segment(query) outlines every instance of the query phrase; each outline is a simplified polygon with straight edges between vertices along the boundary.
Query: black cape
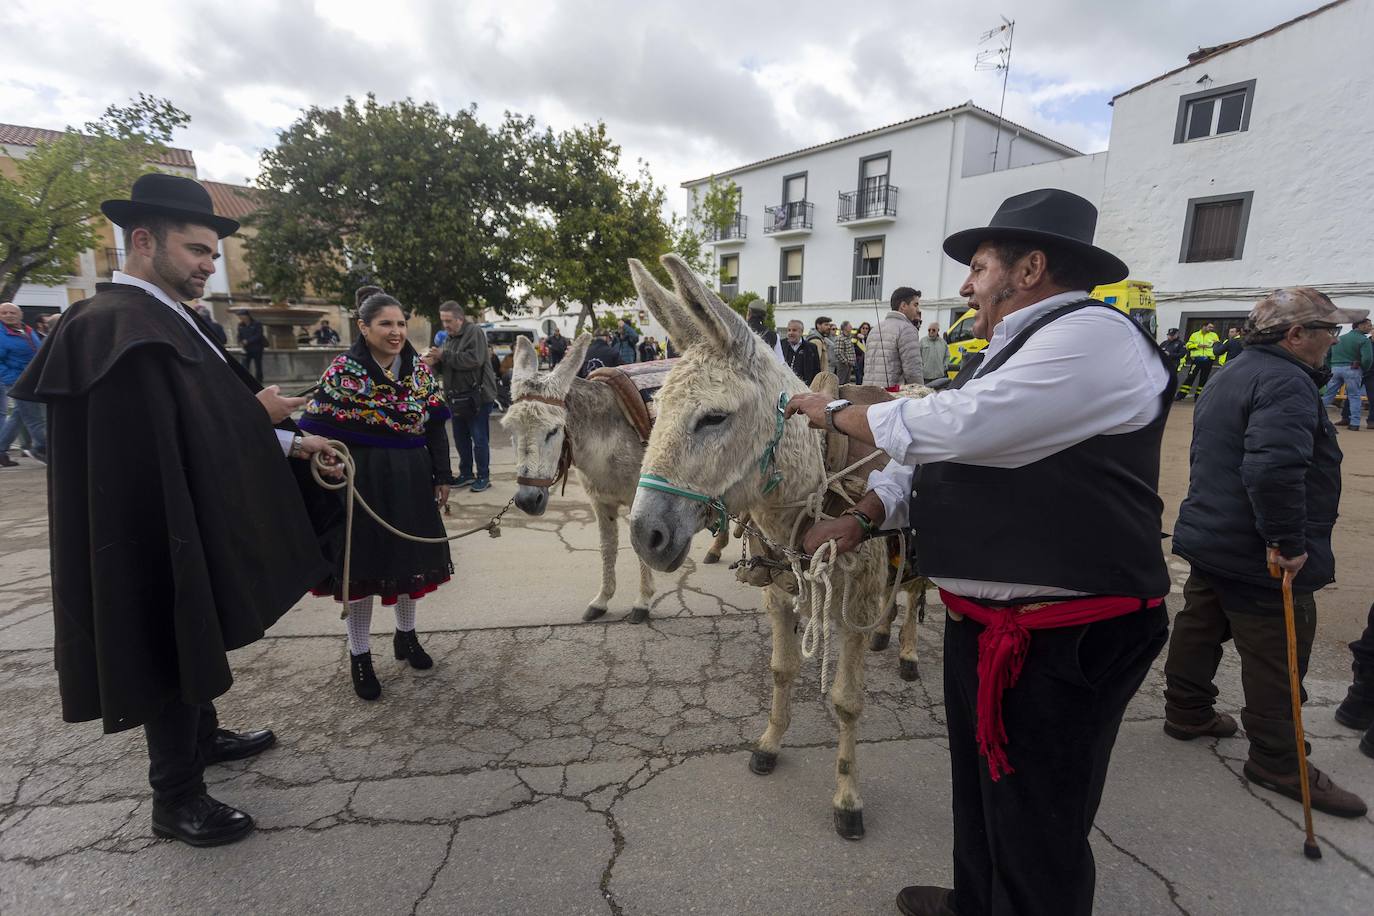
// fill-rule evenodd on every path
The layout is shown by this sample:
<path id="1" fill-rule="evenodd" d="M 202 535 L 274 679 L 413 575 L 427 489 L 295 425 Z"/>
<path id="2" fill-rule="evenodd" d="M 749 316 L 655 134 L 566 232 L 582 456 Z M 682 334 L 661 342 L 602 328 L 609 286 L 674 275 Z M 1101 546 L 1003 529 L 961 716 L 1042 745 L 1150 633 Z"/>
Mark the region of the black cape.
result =
<path id="1" fill-rule="evenodd" d="M 224 360 L 165 304 L 133 285 L 99 284 L 96 297 L 74 304 L 10 391 L 11 396 L 47 402 L 50 542 L 57 666 L 64 720 L 75 722 L 102 718 L 107 733 L 140 725 L 172 701 L 203 703 L 225 692 L 233 682 L 225 652 L 253 642 L 332 568 L 320 538 L 337 516 L 337 498 L 313 485 L 303 491 L 305 462 L 287 460 L 254 392 L 258 387 L 236 362 Z M 316 522 L 306 503 L 313 500 Z"/>

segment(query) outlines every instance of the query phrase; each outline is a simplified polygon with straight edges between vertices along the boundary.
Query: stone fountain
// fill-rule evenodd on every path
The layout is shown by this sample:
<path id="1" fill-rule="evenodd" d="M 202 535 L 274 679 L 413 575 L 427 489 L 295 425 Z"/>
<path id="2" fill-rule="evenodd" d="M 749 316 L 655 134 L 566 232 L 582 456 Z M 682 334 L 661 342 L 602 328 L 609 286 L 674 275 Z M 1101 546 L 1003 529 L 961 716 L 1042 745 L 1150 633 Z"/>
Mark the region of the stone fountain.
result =
<path id="1" fill-rule="evenodd" d="M 294 350 L 298 348 L 295 329 L 299 326 L 310 326 L 328 313 L 323 310 L 299 307 L 283 303 L 264 306 L 241 306 L 232 308 L 231 312 L 248 314 L 265 326 L 269 350 Z"/>

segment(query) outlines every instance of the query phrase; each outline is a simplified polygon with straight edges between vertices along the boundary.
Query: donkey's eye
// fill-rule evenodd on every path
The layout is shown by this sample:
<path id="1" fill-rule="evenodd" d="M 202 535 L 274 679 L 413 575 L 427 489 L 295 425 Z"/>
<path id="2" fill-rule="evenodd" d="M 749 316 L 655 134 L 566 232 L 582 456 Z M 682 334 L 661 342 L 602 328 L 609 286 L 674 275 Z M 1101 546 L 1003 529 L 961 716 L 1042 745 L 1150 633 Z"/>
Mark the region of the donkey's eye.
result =
<path id="1" fill-rule="evenodd" d="M 726 420 L 728 415 L 721 413 L 712 413 L 704 416 L 697 421 L 694 431 L 699 432 L 707 428 L 722 425 Z"/>
<path id="2" fill-rule="evenodd" d="M 561 431 L 560 428 L 555 427 L 549 431 L 546 435 L 545 440 L 547 442 L 552 441 L 556 434 L 557 434 Z"/>

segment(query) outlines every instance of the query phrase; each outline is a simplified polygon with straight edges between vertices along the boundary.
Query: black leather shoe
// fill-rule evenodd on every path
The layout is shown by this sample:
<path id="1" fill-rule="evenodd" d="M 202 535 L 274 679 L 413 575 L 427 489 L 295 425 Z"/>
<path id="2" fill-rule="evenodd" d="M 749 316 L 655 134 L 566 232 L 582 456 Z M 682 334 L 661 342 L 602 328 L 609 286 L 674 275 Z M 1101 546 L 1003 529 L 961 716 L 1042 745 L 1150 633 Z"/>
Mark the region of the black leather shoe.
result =
<path id="1" fill-rule="evenodd" d="M 405 631 L 397 630 L 394 635 L 393 646 L 396 659 L 401 660 L 407 660 L 412 667 L 418 669 L 430 669 L 433 665 L 433 661 L 420 644 L 415 631 Z"/>
<path id="2" fill-rule="evenodd" d="M 152 831 L 159 837 L 177 839 L 196 847 L 211 847 L 236 842 L 253 831 L 255 824 L 251 816 L 216 800 L 204 792 L 170 806 L 154 803 L 152 815 Z"/>
<path id="3" fill-rule="evenodd" d="M 373 667 L 371 653 L 367 652 L 359 655 L 350 654 L 352 682 L 356 693 L 360 698 L 370 701 L 378 699 L 381 694 L 381 688 Z"/>
<path id="4" fill-rule="evenodd" d="M 201 746 L 202 756 L 206 765 L 252 757 L 275 744 L 275 735 L 271 730 L 265 729 L 237 733 L 223 729 L 216 729 L 212 734 Z"/>
<path id="5" fill-rule="evenodd" d="M 957 916 L 952 907 L 954 890 L 935 886 L 910 886 L 902 889 L 897 896 L 898 911 L 906 916 Z"/>

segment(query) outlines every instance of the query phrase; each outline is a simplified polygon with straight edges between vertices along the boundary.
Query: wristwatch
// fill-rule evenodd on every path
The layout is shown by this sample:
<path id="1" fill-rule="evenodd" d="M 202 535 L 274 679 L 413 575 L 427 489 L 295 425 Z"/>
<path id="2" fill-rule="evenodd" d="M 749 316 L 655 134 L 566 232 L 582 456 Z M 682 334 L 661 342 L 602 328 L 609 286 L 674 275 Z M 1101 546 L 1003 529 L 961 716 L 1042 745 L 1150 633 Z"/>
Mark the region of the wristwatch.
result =
<path id="1" fill-rule="evenodd" d="M 851 406 L 851 401 L 844 399 L 837 399 L 828 403 L 825 408 L 826 427 L 832 431 L 839 432 L 835 424 L 834 416 L 838 411 Z"/>

